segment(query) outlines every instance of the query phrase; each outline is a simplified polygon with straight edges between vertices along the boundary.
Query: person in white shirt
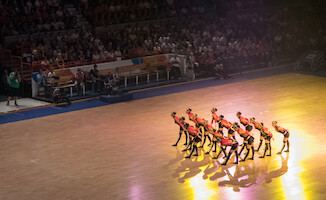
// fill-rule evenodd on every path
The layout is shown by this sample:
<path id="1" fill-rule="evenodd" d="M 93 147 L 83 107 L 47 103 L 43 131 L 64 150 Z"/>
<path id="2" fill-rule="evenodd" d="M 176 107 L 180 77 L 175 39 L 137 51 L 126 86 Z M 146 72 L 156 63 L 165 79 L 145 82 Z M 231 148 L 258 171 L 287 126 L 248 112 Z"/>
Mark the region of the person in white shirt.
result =
<path id="1" fill-rule="evenodd" d="M 113 51 L 114 50 L 110 50 L 107 55 L 108 57 L 106 58 L 113 60 L 115 56 L 115 55 Z"/>
<path id="2" fill-rule="evenodd" d="M 154 53 L 157 54 L 161 53 L 161 49 L 158 43 L 159 42 L 155 42 L 155 44 L 153 48 Z"/>
<path id="3" fill-rule="evenodd" d="M 177 54 L 174 54 L 174 56 L 170 58 L 170 62 L 169 60 L 171 67 L 171 79 L 177 79 L 181 77 L 181 72 L 180 65 L 181 61 L 179 57 L 178 58 Z"/>
<path id="4" fill-rule="evenodd" d="M 118 46 L 116 51 L 114 53 L 115 58 L 116 56 L 116 60 L 118 60 L 118 61 L 122 59 L 122 54 L 120 50 L 120 47 Z"/>
<path id="5" fill-rule="evenodd" d="M 47 74 L 47 83 L 52 85 L 52 81 L 53 79 L 56 75 L 54 71 L 53 72 L 53 67 L 51 67 L 49 72 Z"/>
<path id="6" fill-rule="evenodd" d="M 95 52 L 92 57 L 93 62 L 94 61 L 98 61 L 100 58 L 100 54 L 99 56 L 98 52 Z"/>

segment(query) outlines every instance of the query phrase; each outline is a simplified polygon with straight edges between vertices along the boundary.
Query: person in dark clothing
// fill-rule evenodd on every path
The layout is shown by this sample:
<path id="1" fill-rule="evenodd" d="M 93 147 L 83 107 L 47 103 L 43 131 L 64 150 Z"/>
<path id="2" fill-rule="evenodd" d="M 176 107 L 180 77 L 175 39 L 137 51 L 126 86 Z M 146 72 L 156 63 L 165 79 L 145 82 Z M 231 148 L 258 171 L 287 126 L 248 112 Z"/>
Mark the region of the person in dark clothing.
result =
<path id="1" fill-rule="evenodd" d="M 90 70 L 89 75 L 90 80 L 92 80 L 92 90 L 95 91 L 99 91 L 100 89 L 100 80 L 99 71 L 97 70 L 97 66 L 96 64 L 94 65 L 92 70 Z"/>
<path id="2" fill-rule="evenodd" d="M 119 93 L 119 92 L 117 84 L 118 82 L 117 78 L 110 73 L 109 72 L 105 79 L 104 84 L 106 93 L 111 96 L 111 95 L 115 95 Z"/>
<path id="3" fill-rule="evenodd" d="M 53 103 L 57 104 L 63 102 L 65 102 L 66 101 L 69 106 L 71 103 L 70 99 L 59 89 L 58 88 L 54 90 L 53 93 Z"/>
<path id="4" fill-rule="evenodd" d="M 224 66 L 223 64 L 216 64 L 215 69 L 214 67 L 215 72 L 215 76 L 216 74 L 217 78 L 222 79 L 227 79 L 230 77 L 225 73 Z"/>

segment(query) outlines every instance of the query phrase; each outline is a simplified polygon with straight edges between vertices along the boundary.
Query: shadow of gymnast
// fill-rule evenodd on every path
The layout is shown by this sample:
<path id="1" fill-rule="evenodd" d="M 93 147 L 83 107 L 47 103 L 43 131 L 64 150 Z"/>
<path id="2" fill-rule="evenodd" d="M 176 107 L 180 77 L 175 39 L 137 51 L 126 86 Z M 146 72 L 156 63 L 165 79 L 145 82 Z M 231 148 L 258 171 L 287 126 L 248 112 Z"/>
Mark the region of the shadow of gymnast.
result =
<path id="1" fill-rule="evenodd" d="M 273 178 L 276 178 L 281 176 L 285 174 L 286 172 L 287 174 L 288 168 L 288 163 L 289 155 L 288 153 L 285 159 L 281 154 L 282 163 L 281 167 L 279 169 L 272 171 L 268 173 L 267 174 L 265 177 L 265 182 L 267 183 L 271 183 Z"/>
<path id="2" fill-rule="evenodd" d="M 176 168 L 174 175 L 173 173 L 173 177 L 178 178 L 178 182 L 180 183 L 184 183 L 186 179 L 188 179 L 197 175 L 201 172 L 200 166 L 201 167 L 205 166 L 211 163 L 211 159 L 210 156 L 204 155 L 204 159 L 200 161 L 198 161 L 198 157 L 197 157 L 190 159 L 186 159 L 181 162 L 179 167 Z M 180 175 L 183 173 L 186 172 L 183 177 Z"/>
<path id="3" fill-rule="evenodd" d="M 238 165 L 228 165 L 224 166 L 217 160 L 212 158 L 210 155 L 204 154 L 204 159 L 198 162 L 198 157 L 194 157 L 193 159 L 184 159 L 184 154 L 186 153 L 180 152 L 178 148 L 176 152 L 177 158 L 170 160 L 167 166 L 182 160 L 180 164 L 176 169 L 172 176 L 175 178 L 178 178 L 178 183 L 184 183 L 186 179 L 188 179 L 197 175 L 202 171 L 199 167 L 207 166 L 203 171 L 203 179 L 208 179 L 208 178 L 212 181 L 217 181 L 223 177 L 227 176 L 229 180 L 222 180 L 217 184 L 221 187 L 232 187 L 234 192 L 239 192 L 241 188 L 246 188 L 250 187 L 255 184 L 270 183 L 273 178 L 277 178 L 285 174 L 288 170 L 288 164 L 289 155 L 285 158 L 281 155 L 282 161 L 282 165 L 279 169 L 269 172 L 268 171 L 269 162 L 271 162 L 271 159 L 263 159 L 260 165 L 256 166 L 255 162 L 249 160 L 245 163 L 241 163 Z M 235 171 L 233 175 L 230 172 L 228 168 L 235 167 Z M 184 173 L 184 177 L 180 175 Z M 264 177 L 258 179 L 260 176 Z"/>
<path id="4" fill-rule="evenodd" d="M 223 169 L 226 175 L 228 176 L 229 180 L 226 180 L 220 181 L 218 185 L 221 187 L 232 187 L 234 192 L 239 192 L 241 187 L 242 188 L 247 188 L 255 184 L 256 184 L 257 177 L 259 176 L 258 170 L 253 161 L 250 161 L 250 163 L 245 165 L 240 164 L 238 165 L 234 165 L 235 167 L 235 171 L 233 177 L 232 175 L 229 171 L 229 168 L 234 166 L 232 166 L 228 167 L 224 169 Z"/>
<path id="5" fill-rule="evenodd" d="M 212 162 L 208 165 L 207 166 L 203 171 L 204 175 L 203 173 L 203 179 L 207 179 L 209 175 L 217 171 L 220 167 L 225 167 L 217 160 L 213 160 L 213 162 Z"/>
<path id="6" fill-rule="evenodd" d="M 179 148 L 179 147 L 176 146 L 175 148 L 176 150 L 176 158 L 169 160 L 169 162 L 162 166 L 165 167 L 163 168 L 168 167 L 173 164 L 183 160 L 186 154 L 186 152 L 182 152 Z"/>

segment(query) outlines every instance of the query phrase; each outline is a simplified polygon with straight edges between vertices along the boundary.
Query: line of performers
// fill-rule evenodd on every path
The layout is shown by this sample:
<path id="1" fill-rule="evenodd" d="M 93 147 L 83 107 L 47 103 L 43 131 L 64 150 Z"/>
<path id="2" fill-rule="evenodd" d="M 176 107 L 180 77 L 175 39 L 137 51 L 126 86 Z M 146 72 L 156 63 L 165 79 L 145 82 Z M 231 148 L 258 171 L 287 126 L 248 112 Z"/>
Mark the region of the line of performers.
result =
<path id="1" fill-rule="evenodd" d="M 179 137 L 177 141 L 173 146 L 177 146 L 183 133 L 185 134 L 186 142 L 183 144 L 187 146 L 183 151 L 190 150 L 190 154 L 185 158 L 190 158 L 195 151 L 194 156 L 198 156 L 198 148 L 203 148 L 208 138 L 210 150 L 205 153 L 209 154 L 214 148 L 213 152 L 217 152 L 217 146 L 219 146 L 219 151 L 213 159 L 217 159 L 223 151 L 226 160 L 221 164 L 225 166 L 233 153 L 234 153 L 236 158 L 234 164 L 238 164 L 238 159 L 245 147 L 247 151 L 244 156 L 240 161 L 241 162 L 245 161 L 249 155 L 251 150 L 252 156 L 248 159 L 253 160 L 255 152 L 259 151 L 259 150 L 265 140 L 265 145 L 264 154 L 259 158 L 263 158 L 266 156 L 271 156 L 271 140 L 273 137 L 272 133 L 263 125 L 265 124 L 257 122 L 254 117 L 249 119 L 242 116 L 240 111 L 236 113 L 240 123 L 237 122 L 231 123 L 225 119 L 223 115 L 216 115 L 217 109 L 213 107 L 211 111 L 212 115 L 212 119 L 210 124 L 203 118 L 201 118 L 192 112 L 192 109 L 188 108 L 186 111 L 190 121 L 195 122 L 195 127 L 186 122 L 184 117 L 180 117 L 176 116 L 176 112 L 171 113 L 175 123 L 180 126 Z M 284 135 L 282 150 L 277 154 L 281 154 L 286 145 L 288 149 L 283 152 L 289 152 L 289 132 L 288 130 L 277 125 L 277 121 L 273 121 L 272 124 L 276 131 Z M 260 133 L 260 141 L 258 149 L 254 150 L 254 138 L 252 133 L 253 125 Z M 240 151 L 238 151 L 239 143 L 235 137 L 236 131 L 243 139 L 243 143 Z M 223 129 L 227 130 L 228 135 L 226 138 L 223 134 Z M 225 151 L 228 146 L 230 149 L 228 153 Z M 244 127 L 244 129 L 240 127 L 241 123 Z M 197 147 L 200 142 L 201 146 Z M 266 155 L 267 150 L 270 152 Z"/>

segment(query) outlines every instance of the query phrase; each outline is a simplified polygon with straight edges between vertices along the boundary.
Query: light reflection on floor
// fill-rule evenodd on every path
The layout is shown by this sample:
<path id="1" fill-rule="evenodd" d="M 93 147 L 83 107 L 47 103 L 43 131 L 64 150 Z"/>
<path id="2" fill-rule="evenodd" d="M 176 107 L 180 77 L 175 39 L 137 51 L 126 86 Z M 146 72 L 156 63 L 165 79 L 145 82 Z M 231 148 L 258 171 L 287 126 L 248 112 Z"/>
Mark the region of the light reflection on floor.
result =
<path id="1" fill-rule="evenodd" d="M 193 199 L 214 199 L 217 194 L 222 191 L 215 189 L 218 187 L 223 188 L 223 196 L 227 199 L 241 199 L 241 193 L 236 193 L 255 184 L 262 184 L 264 185 L 272 183 L 281 187 L 282 191 L 280 191 L 282 199 L 310 199 L 304 187 L 305 185 L 304 180 L 299 176 L 303 170 L 301 161 L 315 153 L 314 151 L 307 151 L 303 148 L 296 148 L 298 147 L 305 146 L 305 143 L 314 143 L 312 137 L 295 137 L 291 136 L 291 153 L 287 153 L 283 152 L 280 156 L 274 155 L 270 158 L 266 157 L 263 162 L 259 162 L 257 166 L 255 161 L 246 161 L 251 163 L 245 164 L 241 163 L 238 165 L 229 164 L 228 166 L 221 166 L 220 164 L 223 159 L 213 160 L 211 156 L 204 155 L 203 152 L 198 158 L 194 158 L 189 161 L 185 160 L 182 162 L 187 162 L 187 167 L 191 163 L 200 163 L 205 161 L 203 160 L 210 160 L 206 166 L 198 164 L 189 166 L 194 166 L 194 168 L 186 168 L 186 172 L 179 177 L 179 182 L 183 183 L 187 177 L 194 175 L 187 180 L 193 189 Z M 304 135 L 298 131 L 294 130 L 290 132 L 293 135 Z M 275 147 L 277 145 L 274 145 L 274 154 L 280 147 Z M 283 138 L 275 136 L 278 140 Z M 231 162 L 235 157 L 231 157 Z M 261 161 L 258 157 L 256 160 Z M 262 180 L 260 182 L 256 180 Z"/>
<path id="2" fill-rule="evenodd" d="M 266 186 L 269 184 L 274 185 L 280 190 L 277 198 L 284 199 L 315 199 L 314 194 L 305 187 L 312 184 L 302 174 L 305 170 L 302 161 L 318 153 L 325 153 L 325 148 L 312 133 L 316 133 L 315 127 L 309 127 L 306 121 L 310 121 L 313 114 L 311 111 L 315 109 L 313 103 L 308 101 L 300 92 L 291 90 L 288 96 L 272 99 L 277 103 L 270 108 L 277 107 L 277 116 L 282 116 L 280 122 L 287 125 L 287 128 L 290 129 L 290 153 L 283 152 L 282 155 L 274 155 L 270 158 L 265 158 L 262 163 L 257 157 L 255 162 L 245 165 L 241 167 L 229 164 L 229 168 L 221 167 L 219 163 L 215 165 L 210 162 L 207 166 L 203 166 L 202 172 L 188 180 L 194 192 L 193 199 L 214 199 L 222 190 L 216 190 L 217 186 L 223 189 L 224 194 L 222 199 L 241 199 L 241 190 L 247 190 L 252 184 Z M 270 125 L 268 125 L 274 136 L 272 143 L 273 155 L 282 147 L 283 136 L 275 131 Z M 210 167 L 211 174 L 204 173 Z M 286 94 L 289 92 L 282 88 L 282 93 Z M 325 98 L 325 92 L 316 97 L 320 99 L 323 94 Z M 322 103 L 323 108 L 321 110 L 325 111 L 325 102 Z M 246 197 L 250 196 L 250 192 L 246 191 Z M 317 82 L 308 84 L 313 87 Z M 277 118 L 277 117 L 268 120 L 271 121 Z M 215 182 L 211 185 L 209 181 Z M 303 81 L 301 76 L 299 81 Z M 316 122 L 312 117 L 313 123 Z M 232 157 L 229 162 L 232 163 Z M 268 112 L 269 117 L 272 115 Z M 307 89 L 307 85 L 303 88 Z M 223 159 L 219 159 L 221 163 Z M 263 120 L 266 120 L 266 115 Z M 253 193 L 252 197 L 256 196 Z M 318 91 L 312 91 L 313 93 Z M 315 106 L 321 106 L 316 104 Z"/>

